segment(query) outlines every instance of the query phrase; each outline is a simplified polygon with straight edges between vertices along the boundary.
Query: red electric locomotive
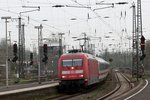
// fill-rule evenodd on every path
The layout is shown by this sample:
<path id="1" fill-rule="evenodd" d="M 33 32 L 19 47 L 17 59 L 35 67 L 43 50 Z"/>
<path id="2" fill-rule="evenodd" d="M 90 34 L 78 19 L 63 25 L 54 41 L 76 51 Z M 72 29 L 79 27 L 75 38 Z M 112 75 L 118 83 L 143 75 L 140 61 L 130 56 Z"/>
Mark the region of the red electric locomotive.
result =
<path id="1" fill-rule="evenodd" d="M 78 52 L 79 53 L 71 53 L 63 54 L 60 58 L 58 64 L 58 76 L 60 80 L 60 84 L 59 82 L 60 87 L 65 87 L 80 86 L 78 87 L 84 86 L 88 86 L 99 82 L 104 79 L 107 75 L 109 71 L 109 63 L 104 60 L 100 58 L 98 58 L 90 54 Z"/>

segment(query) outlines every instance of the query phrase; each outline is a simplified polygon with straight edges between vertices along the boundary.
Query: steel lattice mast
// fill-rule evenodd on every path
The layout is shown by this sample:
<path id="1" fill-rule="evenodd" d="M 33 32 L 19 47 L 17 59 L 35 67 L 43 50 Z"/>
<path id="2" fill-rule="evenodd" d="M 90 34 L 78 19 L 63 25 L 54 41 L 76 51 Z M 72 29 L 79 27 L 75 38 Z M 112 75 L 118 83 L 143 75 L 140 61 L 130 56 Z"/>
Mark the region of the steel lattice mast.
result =
<path id="1" fill-rule="evenodd" d="M 137 44 L 136 46 L 137 42 L 137 41 L 136 37 L 137 39 L 136 34 L 136 10 L 134 2 L 132 6 L 133 10 L 133 24 L 132 29 L 133 27 L 132 34 L 133 42 L 133 46 L 131 47 L 133 47 L 132 51 L 133 49 L 132 53 L 133 51 L 132 56 L 132 77 L 134 77 L 136 66 L 137 68 L 137 58 L 136 60 L 137 56 L 137 52 L 136 54 L 137 50 Z"/>
<path id="2" fill-rule="evenodd" d="M 137 81 L 139 76 L 140 76 L 139 73 L 141 74 L 140 69 L 139 71 L 139 67 L 141 69 L 142 62 L 141 58 L 142 54 L 143 56 L 142 51 L 140 47 L 141 39 L 143 35 L 142 26 L 142 15 L 141 4 L 141 0 L 137 0 L 137 14 L 136 16 L 136 11 L 135 4 L 133 4 L 133 54 L 132 61 L 133 59 L 132 64 L 132 75 L 136 73 L 137 78 Z M 135 71 L 136 68 L 136 72 Z"/>
<path id="3" fill-rule="evenodd" d="M 141 59 L 142 54 L 143 56 L 142 51 L 140 47 L 141 43 L 140 45 L 143 34 L 142 27 L 142 13 L 141 4 L 141 0 L 137 0 L 137 43 L 138 41 L 137 46 L 138 44 L 137 48 L 138 46 L 137 53 L 138 57 L 137 58 L 137 66 L 138 64 L 137 69 L 137 81 L 138 79 L 139 71 L 142 75 L 143 72 L 140 72 L 139 67 L 141 70 L 142 64 L 143 63 Z M 144 69 L 143 70 L 144 72 Z"/>
<path id="4" fill-rule="evenodd" d="M 140 39 L 143 34 L 142 27 L 142 17 L 141 4 L 141 0 L 137 0 L 137 35 Z"/>

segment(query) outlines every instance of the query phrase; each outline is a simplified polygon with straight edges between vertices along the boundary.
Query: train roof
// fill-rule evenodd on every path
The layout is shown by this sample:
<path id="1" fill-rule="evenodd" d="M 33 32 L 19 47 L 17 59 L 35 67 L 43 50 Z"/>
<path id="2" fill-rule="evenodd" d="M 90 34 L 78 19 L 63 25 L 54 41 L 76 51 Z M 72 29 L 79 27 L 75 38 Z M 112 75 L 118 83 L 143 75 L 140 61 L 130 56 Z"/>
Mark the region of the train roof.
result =
<path id="1" fill-rule="evenodd" d="M 101 58 L 97 57 L 96 56 L 96 60 L 100 62 L 100 63 L 104 63 L 108 64 L 110 63 Z"/>
<path id="2" fill-rule="evenodd" d="M 76 52 L 78 53 L 67 53 L 62 55 L 84 55 L 88 57 L 88 58 L 95 59 L 99 62 L 101 63 L 105 63 L 109 64 L 109 62 L 108 62 L 103 59 L 99 57 L 97 57 L 93 55 L 86 53 L 80 52 Z"/>
<path id="3" fill-rule="evenodd" d="M 68 53 L 66 54 L 71 55 L 83 55 L 88 56 L 86 57 L 93 59 L 91 58 L 95 59 L 95 56 L 91 54 L 82 52 L 82 50 L 78 49 L 74 49 L 72 50 L 68 50 Z"/>
<path id="4" fill-rule="evenodd" d="M 95 56 L 87 53 L 78 52 L 76 53 L 66 53 L 61 56 L 67 56 L 71 55 L 69 56 L 76 55 L 83 55 L 87 57 L 87 58 L 91 58 L 92 59 L 93 58 L 94 60 Z"/>

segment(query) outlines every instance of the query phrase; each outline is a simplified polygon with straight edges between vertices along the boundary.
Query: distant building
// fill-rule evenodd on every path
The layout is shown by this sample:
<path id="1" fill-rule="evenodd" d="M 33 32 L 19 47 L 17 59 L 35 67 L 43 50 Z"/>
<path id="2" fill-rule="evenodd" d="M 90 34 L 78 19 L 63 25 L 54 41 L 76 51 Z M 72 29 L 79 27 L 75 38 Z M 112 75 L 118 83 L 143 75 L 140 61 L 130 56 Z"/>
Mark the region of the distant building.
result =
<path id="1" fill-rule="evenodd" d="M 45 44 L 49 45 L 47 46 L 48 50 L 48 54 L 47 52 L 48 59 L 46 64 L 43 62 L 42 61 L 43 57 L 44 59 L 43 46 L 39 48 L 42 48 L 40 49 L 41 57 L 41 74 L 42 76 L 49 75 L 57 77 L 58 71 L 57 72 L 58 68 L 57 69 L 58 65 L 58 61 L 60 54 L 60 49 L 59 45 L 60 47 L 59 41 L 59 37 L 55 37 L 51 38 L 46 40 L 48 41 L 44 41 L 43 45 L 44 44 Z M 63 44 L 62 48 L 63 52 L 65 50 L 64 46 L 65 47 Z"/>
<path id="2" fill-rule="evenodd" d="M 58 65 L 59 53 L 59 46 L 49 46 L 48 49 L 48 61 L 47 66 L 49 74 L 57 75 L 57 71 L 58 67 L 57 69 Z"/>

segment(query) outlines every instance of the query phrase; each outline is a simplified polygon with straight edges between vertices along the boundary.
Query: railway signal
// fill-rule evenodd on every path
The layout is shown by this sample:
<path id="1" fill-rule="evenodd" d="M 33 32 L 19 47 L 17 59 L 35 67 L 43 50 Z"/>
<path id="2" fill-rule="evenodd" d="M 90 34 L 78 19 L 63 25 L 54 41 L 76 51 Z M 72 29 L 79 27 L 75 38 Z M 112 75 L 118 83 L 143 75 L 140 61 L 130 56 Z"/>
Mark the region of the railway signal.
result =
<path id="1" fill-rule="evenodd" d="M 13 57 L 12 62 L 16 62 L 18 60 L 17 53 L 17 46 L 16 42 L 13 46 L 13 50 L 14 58 Z"/>
<path id="2" fill-rule="evenodd" d="M 30 59 L 32 62 L 33 58 L 33 53 L 30 53 Z"/>
<path id="3" fill-rule="evenodd" d="M 30 53 L 30 65 L 33 65 L 33 53 Z"/>
<path id="4" fill-rule="evenodd" d="M 144 54 L 143 54 L 142 55 L 140 58 L 140 60 L 145 60 L 143 59 L 147 56 Z"/>
<path id="5" fill-rule="evenodd" d="M 44 59 L 43 57 L 42 62 L 48 63 L 47 62 L 48 58 L 47 55 L 44 55 Z"/>
<path id="6" fill-rule="evenodd" d="M 141 40 L 141 44 L 140 42 L 142 55 L 140 58 L 140 60 L 144 60 L 144 59 L 146 56 L 144 52 L 145 48 L 145 38 L 142 34 Z"/>
<path id="7" fill-rule="evenodd" d="M 18 57 L 16 55 L 12 60 L 12 62 L 16 62 L 18 59 Z"/>
<path id="8" fill-rule="evenodd" d="M 43 47 L 44 58 L 42 59 L 42 63 L 43 62 L 47 63 L 48 58 L 47 53 L 47 44 L 44 44 Z"/>
<path id="9" fill-rule="evenodd" d="M 17 54 L 17 46 L 16 42 L 13 46 L 13 51 L 14 55 Z"/>
<path id="10" fill-rule="evenodd" d="M 141 45 L 140 43 L 141 47 L 141 50 L 144 51 L 145 49 L 145 38 L 142 34 L 141 41 Z"/>
<path id="11" fill-rule="evenodd" d="M 44 44 L 43 49 L 44 54 L 47 54 L 47 44 Z"/>

